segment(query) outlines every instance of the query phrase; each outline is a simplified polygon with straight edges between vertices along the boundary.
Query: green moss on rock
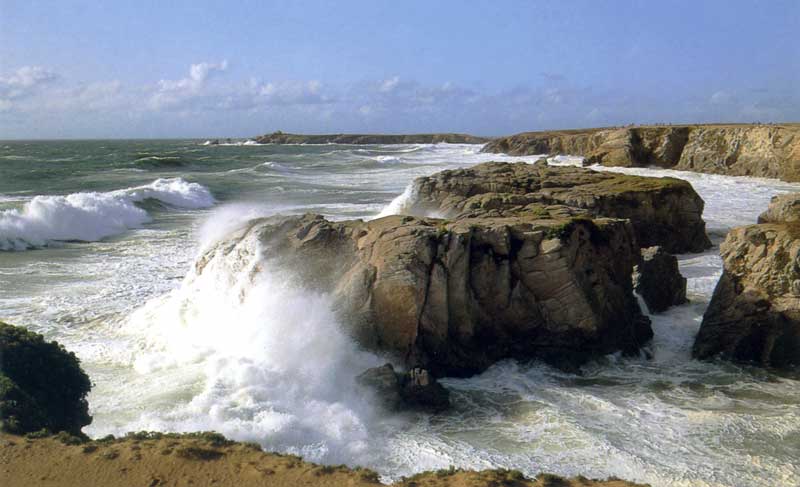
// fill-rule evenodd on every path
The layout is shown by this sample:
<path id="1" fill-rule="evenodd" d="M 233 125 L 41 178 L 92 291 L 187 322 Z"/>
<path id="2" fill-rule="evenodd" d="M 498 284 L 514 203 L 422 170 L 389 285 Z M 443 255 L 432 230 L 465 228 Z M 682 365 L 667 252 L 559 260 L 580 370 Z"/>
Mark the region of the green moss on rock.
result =
<path id="1" fill-rule="evenodd" d="M 0 322 L 0 430 L 15 434 L 31 433 L 45 429 L 53 432 L 64 431 L 79 435 L 82 427 L 90 424 L 92 419 L 88 412 L 87 395 L 91 388 L 91 382 L 81 368 L 77 357 L 56 342 L 47 342 L 42 335 L 17 327 Z"/>

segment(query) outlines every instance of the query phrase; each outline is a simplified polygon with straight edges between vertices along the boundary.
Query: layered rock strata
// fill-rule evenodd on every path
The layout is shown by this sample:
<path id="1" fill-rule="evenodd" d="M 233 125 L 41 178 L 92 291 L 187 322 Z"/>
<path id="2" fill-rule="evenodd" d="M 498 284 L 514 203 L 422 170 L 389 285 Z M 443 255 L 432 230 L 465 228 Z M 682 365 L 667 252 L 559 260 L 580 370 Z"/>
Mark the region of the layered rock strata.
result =
<path id="1" fill-rule="evenodd" d="M 639 167 L 655 166 L 673 169 L 739 176 L 752 176 L 776 178 L 788 181 L 800 181 L 800 124 L 760 125 L 741 125 L 640 126 L 619 128 L 529 132 L 496 139 L 488 143 L 483 151 L 516 155 L 549 154 L 566 154 L 586 157 L 586 164 Z"/>
<path id="2" fill-rule="evenodd" d="M 535 164 L 515 163 L 484 163 L 467 169 L 444 171 L 431 176 L 417 179 L 412 189 L 412 201 L 404 208 L 405 212 L 416 215 L 433 215 L 449 219 L 457 219 L 478 217 L 491 218 L 518 215 L 534 218 L 544 216 L 559 218 L 580 216 L 630 219 L 638 244 L 643 247 L 660 246 L 669 253 L 697 252 L 710 248 L 711 244 L 705 232 L 705 224 L 702 218 L 704 203 L 688 182 L 673 178 L 650 178 L 606 172 L 599 172 L 581 168 L 548 166 L 543 160 Z"/>

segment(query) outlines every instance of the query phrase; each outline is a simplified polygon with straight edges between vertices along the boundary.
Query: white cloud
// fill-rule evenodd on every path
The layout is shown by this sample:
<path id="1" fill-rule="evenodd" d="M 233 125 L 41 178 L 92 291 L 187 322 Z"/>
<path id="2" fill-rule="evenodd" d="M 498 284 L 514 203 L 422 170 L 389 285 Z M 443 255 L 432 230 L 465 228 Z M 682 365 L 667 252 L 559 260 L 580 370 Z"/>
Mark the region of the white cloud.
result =
<path id="1" fill-rule="evenodd" d="M 228 67 L 227 59 L 219 63 L 213 63 L 203 62 L 191 65 L 189 69 L 189 76 L 176 80 L 159 80 L 157 91 L 150 99 L 148 105 L 151 109 L 158 110 L 166 108 L 185 108 L 194 99 L 202 98 L 204 89 L 208 80 L 212 74 L 226 71 Z"/>
<path id="2" fill-rule="evenodd" d="M 400 82 L 400 78 L 397 76 L 392 77 L 392 78 L 384 80 L 379 87 L 379 91 L 383 93 L 388 93 L 393 91 L 397 87 Z"/>
<path id="3" fill-rule="evenodd" d="M 710 98 L 710 103 L 715 105 L 719 105 L 726 104 L 731 102 L 732 98 L 731 94 L 725 91 L 720 90 L 714 93 Z"/>
<path id="4" fill-rule="evenodd" d="M 0 77 L 0 106 L 3 106 L 7 110 L 11 108 L 13 100 L 21 99 L 33 95 L 43 86 L 59 78 L 55 73 L 42 67 L 36 66 L 25 66 L 19 68 L 7 77 Z"/>

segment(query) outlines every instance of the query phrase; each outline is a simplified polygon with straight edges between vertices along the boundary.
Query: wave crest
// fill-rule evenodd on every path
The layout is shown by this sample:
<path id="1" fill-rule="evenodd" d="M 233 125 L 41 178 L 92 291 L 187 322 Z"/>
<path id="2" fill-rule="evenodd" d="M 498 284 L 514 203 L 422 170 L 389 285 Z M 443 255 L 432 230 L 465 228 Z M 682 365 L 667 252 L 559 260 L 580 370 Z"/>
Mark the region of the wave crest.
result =
<path id="1" fill-rule="evenodd" d="M 82 192 L 65 195 L 40 195 L 25 204 L 23 208 L 0 211 L 0 250 L 21 250 L 46 246 L 53 242 L 64 241 L 75 241 L 88 242 L 95 241 L 136 228 L 152 220 L 151 215 L 135 204 L 147 200 L 156 200 L 173 207 L 194 209 L 212 206 L 215 201 L 209 190 L 200 184 L 187 182 L 181 178 L 159 179 L 147 185 L 108 192 Z"/>

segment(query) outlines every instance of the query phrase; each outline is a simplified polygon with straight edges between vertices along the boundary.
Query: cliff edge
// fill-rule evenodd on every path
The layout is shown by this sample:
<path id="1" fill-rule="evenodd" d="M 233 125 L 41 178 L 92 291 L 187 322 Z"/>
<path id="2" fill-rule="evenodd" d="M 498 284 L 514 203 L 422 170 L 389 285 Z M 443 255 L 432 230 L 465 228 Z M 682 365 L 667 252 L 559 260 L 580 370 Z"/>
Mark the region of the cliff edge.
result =
<path id="1" fill-rule="evenodd" d="M 644 167 L 650 166 L 715 174 L 776 178 L 788 181 L 800 181 L 800 124 L 751 125 L 745 124 L 638 126 L 619 128 L 603 128 L 534 132 L 528 132 L 496 139 L 486 144 L 482 151 L 493 153 L 506 153 L 511 155 L 564 154 L 583 156 L 586 164 L 599 164 L 607 166 Z"/>

